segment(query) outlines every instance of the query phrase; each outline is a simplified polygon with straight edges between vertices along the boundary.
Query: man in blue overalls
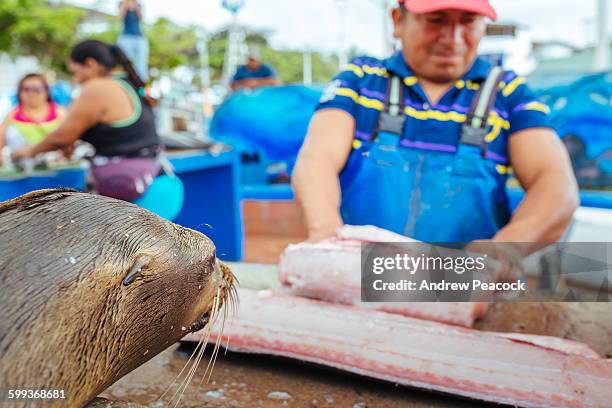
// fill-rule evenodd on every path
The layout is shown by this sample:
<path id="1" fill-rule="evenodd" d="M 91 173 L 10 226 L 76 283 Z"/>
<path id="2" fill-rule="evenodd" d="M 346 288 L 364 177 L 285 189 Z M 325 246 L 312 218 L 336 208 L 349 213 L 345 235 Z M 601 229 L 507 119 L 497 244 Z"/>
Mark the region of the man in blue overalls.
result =
<path id="1" fill-rule="evenodd" d="M 476 240 L 543 243 L 557 241 L 566 229 L 578 204 L 577 187 L 567 153 L 548 121 L 548 107 L 538 101 L 520 76 L 493 66 L 476 56 L 478 44 L 485 33 L 487 17 L 495 21 L 496 13 L 487 0 L 401 0 L 392 13 L 395 37 L 401 40 L 403 50 L 383 60 L 367 57 L 355 58 L 328 86 L 313 117 L 293 174 L 293 186 L 305 213 L 310 239 L 315 240 L 331 236 L 341 224 L 374 225 L 426 242 L 470 242 Z M 527 193 L 514 215 L 510 212 L 505 187 L 510 168 Z"/>

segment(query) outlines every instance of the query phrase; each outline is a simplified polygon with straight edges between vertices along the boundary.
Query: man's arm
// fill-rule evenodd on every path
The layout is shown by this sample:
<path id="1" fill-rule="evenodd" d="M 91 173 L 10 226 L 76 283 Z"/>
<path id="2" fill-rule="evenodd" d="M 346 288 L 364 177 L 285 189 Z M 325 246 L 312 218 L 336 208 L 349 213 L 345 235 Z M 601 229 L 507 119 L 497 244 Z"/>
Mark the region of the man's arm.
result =
<path id="1" fill-rule="evenodd" d="M 259 78 L 249 78 L 242 80 L 236 80 L 231 83 L 231 89 L 234 90 L 242 88 L 255 88 L 265 86 L 274 86 L 282 84 L 279 79 L 275 77 L 269 76 L 271 77 Z"/>
<path id="2" fill-rule="evenodd" d="M 510 137 L 509 142 L 510 161 L 516 177 L 526 192 L 524 199 L 512 217 L 510 223 L 500 230 L 492 240 L 499 242 L 529 242 L 545 244 L 558 241 L 571 223 L 573 214 L 579 204 L 578 189 L 567 151 L 553 130 L 546 128 L 532 128 L 517 132 Z"/>
<path id="3" fill-rule="evenodd" d="M 326 109 L 316 112 L 312 119 L 306 139 L 300 151 L 292 177 L 293 188 L 305 214 L 308 232 L 310 240 L 318 240 L 335 235 L 335 230 L 343 224 L 339 210 L 341 195 L 339 181 L 339 174 L 346 162 L 351 149 L 354 134 L 355 120 L 349 113 L 339 109 Z"/>
<path id="4" fill-rule="evenodd" d="M 270 77 L 258 78 L 254 78 L 254 79 L 252 87 L 269 86 L 274 86 L 279 85 L 282 83 L 281 82 L 277 77 L 273 76 L 268 76 Z"/>
<path id="5" fill-rule="evenodd" d="M 236 80 L 232 81 L 232 82 L 230 86 L 233 91 L 244 88 L 252 88 L 251 83 L 252 83 L 252 79 L 251 78 L 247 78 L 247 79 Z"/>

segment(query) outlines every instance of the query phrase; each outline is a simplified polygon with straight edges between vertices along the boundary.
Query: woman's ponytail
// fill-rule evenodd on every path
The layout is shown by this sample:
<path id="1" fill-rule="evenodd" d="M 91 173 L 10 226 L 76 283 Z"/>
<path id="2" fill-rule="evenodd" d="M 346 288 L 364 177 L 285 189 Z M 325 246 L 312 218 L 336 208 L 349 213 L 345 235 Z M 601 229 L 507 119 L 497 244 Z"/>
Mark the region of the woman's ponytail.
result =
<path id="1" fill-rule="evenodd" d="M 132 63 L 118 45 L 109 45 L 109 49 L 117 64 L 121 65 L 126 73 L 128 81 L 139 93 L 144 100 L 146 104 L 152 107 L 156 106 L 159 102 L 157 100 L 145 94 L 145 88 L 146 84 L 138 75 Z"/>
<path id="2" fill-rule="evenodd" d="M 115 45 L 108 45 L 111 53 L 115 59 L 116 62 L 123 67 L 128 77 L 128 81 L 137 89 L 144 88 L 146 84 L 144 82 L 139 76 L 135 70 L 132 63 L 119 46 Z"/>

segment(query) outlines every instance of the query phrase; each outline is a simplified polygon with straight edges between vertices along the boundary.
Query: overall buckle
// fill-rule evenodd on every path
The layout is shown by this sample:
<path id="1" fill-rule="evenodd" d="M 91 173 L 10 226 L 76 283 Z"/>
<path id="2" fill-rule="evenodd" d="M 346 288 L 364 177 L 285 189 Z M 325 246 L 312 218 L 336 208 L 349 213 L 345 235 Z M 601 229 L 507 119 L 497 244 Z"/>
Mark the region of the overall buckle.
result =
<path id="1" fill-rule="evenodd" d="M 486 143 L 485 138 L 488 133 L 488 129 L 486 127 L 482 128 L 478 128 L 474 127 L 470 124 L 464 123 L 462 127 L 460 142 L 461 144 L 465 144 L 475 146 L 480 148 L 482 153 L 483 157 L 485 156 L 486 147 Z"/>
<path id="2" fill-rule="evenodd" d="M 379 125 L 378 132 L 385 132 L 395 134 L 399 137 L 403 136 L 402 135 L 405 119 L 404 115 L 399 116 L 388 113 L 384 111 L 380 113 L 379 121 Z"/>

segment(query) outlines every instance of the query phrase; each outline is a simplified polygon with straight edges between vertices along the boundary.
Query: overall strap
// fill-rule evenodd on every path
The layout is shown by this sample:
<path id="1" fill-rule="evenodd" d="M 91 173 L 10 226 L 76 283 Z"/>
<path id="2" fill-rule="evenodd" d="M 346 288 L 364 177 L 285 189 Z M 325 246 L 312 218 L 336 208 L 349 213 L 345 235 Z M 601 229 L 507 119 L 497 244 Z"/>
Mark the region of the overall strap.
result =
<path id="1" fill-rule="evenodd" d="M 462 127 L 460 142 L 462 144 L 467 144 L 481 147 L 483 155 L 485 154 L 486 145 L 485 138 L 488 132 L 488 118 L 496 100 L 498 88 L 504 72 L 501 67 L 495 66 L 490 71 L 486 80 L 482 85 L 474 97 L 468 114 L 465 122 Z"/>
<path id="2" fill-rule="evenodd" d="M 380 114 L 378 120 L 377 129 L 373 138 L 375 139 L 380 131 L 393 134 L 401 138 L 403 131 L 405 119 L 402 81 L 400 77 L 390 72 L 390 76 L 387 89 L 387 95 L 384 104 L 384 109 Z"/>

